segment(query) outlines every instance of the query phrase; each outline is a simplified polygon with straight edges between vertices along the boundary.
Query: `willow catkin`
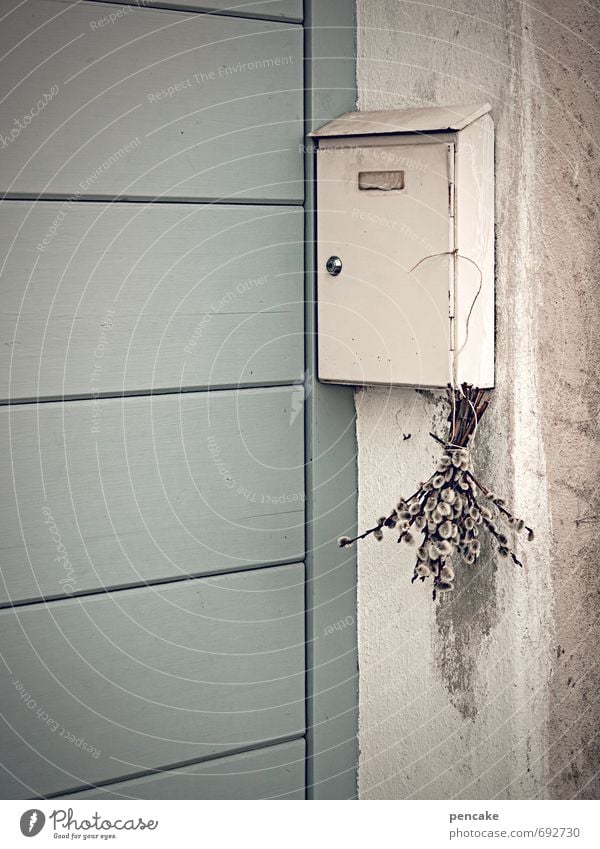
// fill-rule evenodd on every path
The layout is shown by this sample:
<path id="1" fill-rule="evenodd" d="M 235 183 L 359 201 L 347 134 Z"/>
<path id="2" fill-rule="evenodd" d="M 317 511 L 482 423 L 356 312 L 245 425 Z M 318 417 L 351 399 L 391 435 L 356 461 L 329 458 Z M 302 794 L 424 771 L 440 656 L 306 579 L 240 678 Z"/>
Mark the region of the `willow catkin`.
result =
<path id="1" fill-rule="evenodd" d="M 398 541 L 418 546 L 412 581 L 432 579 L 434 601 L 438 592 L 448 592 L 454 588 L 455 570 L 449 561 L 462 562 L 470 567 L 476 563 L 481 553 L 480 528 L 484 528 L 494 539 L 500 557 L 510 557 L 516 565 L 523 566 L 510 546 L 507 535 L 498 528 L 502 522 L 516 532 L 526 530 L 528 539 L 533 540 L 533 531 L 507 509 L 504 500 L 478 482 L 474 475 L 470 450 L 470 442 L 478 421 L 488 404 L 488 391 L 474 388 L 463 384 L 460 390 L 448 389 L 453 411 L 448 418 L 451 423 L 449 437 L 445 443 L 433 435 L 444 447 L 444 452 L 439 459 L 435 471 L 409 499 L 401 499 L 389 515 L 380 517 L 376 525 L 355 538 L 343 537 L 338 541 L 340 546 L 345 547 L 372 534 L 378 540 L 384 539 L 383 529 L 394 529 L 399 533 Z M 421 540 L 415 540 L 415 532 L 423 535 Z M 481 504 L 480 499 L 485 499 L 488 504 Z"/>

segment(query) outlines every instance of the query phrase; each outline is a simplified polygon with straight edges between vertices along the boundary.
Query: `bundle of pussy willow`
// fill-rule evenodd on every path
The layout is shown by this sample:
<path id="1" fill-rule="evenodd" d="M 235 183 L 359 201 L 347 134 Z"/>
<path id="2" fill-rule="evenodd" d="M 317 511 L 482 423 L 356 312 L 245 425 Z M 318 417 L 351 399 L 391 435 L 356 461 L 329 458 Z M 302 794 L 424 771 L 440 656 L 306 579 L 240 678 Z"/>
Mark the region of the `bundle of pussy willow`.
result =
<path id="1" fill-rule="evenodd" d="M 346 537 L 339 538 L 339 546 L 345 547 L 372 534 L 378 540 L 382 540 L 385 528 L 399 531 L 398 541 L 416 545 L 415 531 L 424 535 L 418 548 L 412 581 L 432 579 L 434 601 L 438 592 L 447 592 L 454 588 L 455 571 L 450 561 L 460 556 L 466 564 L 472 565 L 478 560 L 481 550 L 480 531 L 485 528 L 494 539 L 500 556 L 511 559 L 518 567 L 523 565 L 511 547 L 507 532 L 526 530 L 529 541 L 533 540 L 534 531 L 507 509 L 505 501 L 477 480 L 473 472 L 470 451 L 470 443 L 490 399 L 490 392 L 464 384 L 459 388 L 448 387 L 448 398 L 451 406 L 449 434 L 446 442 L 431 434 L 445 448 L 435 471 L 408 499 L 402 499 L 389 515 L 381 517 L 376 525 L 353 539 Z M 484 498 L 488 504 L 481 503 Z"/>

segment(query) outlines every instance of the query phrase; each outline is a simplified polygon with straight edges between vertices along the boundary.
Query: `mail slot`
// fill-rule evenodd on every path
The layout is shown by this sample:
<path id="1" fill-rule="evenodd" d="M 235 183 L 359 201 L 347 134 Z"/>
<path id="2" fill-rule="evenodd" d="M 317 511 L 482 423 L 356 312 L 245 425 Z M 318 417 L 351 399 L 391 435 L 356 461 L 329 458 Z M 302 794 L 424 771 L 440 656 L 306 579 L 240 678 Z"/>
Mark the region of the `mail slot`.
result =
<path id="1" fill-rule="evenodd" d="M 394 171 L 369 171 L 359 172 L 358 177 L 359 190 L 370 190 L 389 191 L 402 190 L 404 187 L 404 171 L 400 170 Z"/>

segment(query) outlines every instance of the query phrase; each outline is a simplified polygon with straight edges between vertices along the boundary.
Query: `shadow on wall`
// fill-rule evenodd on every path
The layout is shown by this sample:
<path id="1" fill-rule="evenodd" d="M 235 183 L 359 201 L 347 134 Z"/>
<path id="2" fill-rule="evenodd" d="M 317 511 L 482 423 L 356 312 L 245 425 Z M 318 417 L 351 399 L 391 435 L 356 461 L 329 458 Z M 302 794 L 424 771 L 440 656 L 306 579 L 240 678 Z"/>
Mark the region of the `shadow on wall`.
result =
<path id="1" fill-rule="evenodd" d="M 477 713 L 476 687 L 480 663 L 481 648 L 485 639 L 491 635 L 497 620 L 497 571 L 499 567 L 495 557 L 495 550 L 489 535 L 482 535 L 480 560 L 470 569 L 459 569 L 456 591 L 442 596 L 435 609 L 437 633 L 434 637 L 434 653 L 452 704 L 466 718 L 474 718 Z M 478 446 L 474 454 L 477 467 L 486 469 L 490 467 L 490 452 L 485 443 L 486 430 L 482 424 L 478 434 Z M 515 568 L 504 563 L 503 568 Z"/>

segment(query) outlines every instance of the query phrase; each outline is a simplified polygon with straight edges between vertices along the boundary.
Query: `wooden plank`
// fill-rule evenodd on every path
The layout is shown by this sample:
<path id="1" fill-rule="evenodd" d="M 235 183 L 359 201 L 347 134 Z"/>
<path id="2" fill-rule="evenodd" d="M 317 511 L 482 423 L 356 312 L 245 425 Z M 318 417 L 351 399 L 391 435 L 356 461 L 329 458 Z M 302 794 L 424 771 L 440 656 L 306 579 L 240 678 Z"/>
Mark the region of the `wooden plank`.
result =
<path id="1" fill-rule="evenodd" d="M 81 786 L 194 760 L 304 733 L 304 571 L 302 563 L 169 585 L 0 611 L 0 637 L 4 661 L 2 668 L 3 714 L 1 749 L 13 775 L 5 771 L 0 787 L 3 799 L 62 793 Z"/>
<path id="2" fill-rule="evenodd" d="M 122 800 L 129 799 L 232 800 L 253 799 L 304 799 L 305 763 L 305 739 L 299 739 L 288 742 L 155 774 L 98 788 L 91 789 L 72 794 L 66 799 Z"/>
<path id="3" fill-rule="evenodd" d="M 0 491 L 0 549 L 3 566 L 1 602 L 69 595 L 93 590 L 302 559 L 304 540 L 303 437 L 301 388 L 284 388 L 186 394 L 5 407 L 0 410 L 1 470 L 4 485 Z"/>
<path id="4" fill-rule="evenodd" d="M 307 179 L 309 190 L 307 209 L 307 369 L 313 378 L 305 409 L 307 434 L 307 492 L 311 494 L 307 506 L 307 754 L 307 795 L 317 799 L 345 799 L 356 797 L 358 751 L 358 672 L 356 618 L 356 552 L 354 547 L 341 549 L 337 545 L 337 537 L 355 533 L 357 510 L 357 474 L 353 390 L 349 387 L 323 385 L 316 380 L 315 263 L 315 235 L 314 158 L 309 148 L 306 159 Z M 355 107 L 356 26 L 354 0 L 306 0 L 306 45 L 309 73 L 306 104 L 307 132 Z"/>
<path id="5" fill-rule="evenodd" d="M 293 207 L 168 204 L 119 204 L 7 201 L 0 203 L 0 284 L 4 293 L 0 307 L 0 397 L 11 400 L 174 389 L 283 383 L 301 379 L 303 368 L 303 212 Z"/>
<path id="6" fill-rule="evenodd" d="M 196 0 L 148 0 L 144 0 L 138 4 L 144 7 L 158 6 L 164 8 L 187 9 L 191 11 L 224 13 L 229 14 L 250 17 L 302 22 L 302 0 L 260 0 L 260 2 L 251 2 L 251 0 L 212 0 L 203 3 Z M 103 2 L 114 3 L 122 7 L 125 5 L 119 0 L 103 0 Z M 113 22 L 114 18 L 109 18 L 109 22 Z M 133 5 L 136 0 L 131 0 Z M 106 15 L 110 15 L 109 10 Z"/>
<path id="7" fill-rule="evenodd" d="M 212 198 L 302 200 L 302 157 L 298 142 L 302 132 L 302 29 L 295 25 L 216 15 L 202 15 L 135 7 L 113 24 L 101 26 L 97 22 L 109 12 L 108 7 L 86 2 L 69 4 L 56 0 L 30 0 L 13 8 L 4 18 L 0 36 L 0 55 L 4 55 L 1 91 L 5 115 L 12 116 L 2 128 L 3 162 L 0 190 L 27 196 L 40 194 L 97 197 L 208 199 Z M 2 2 L 3 13 L 14 5 Z"/>

